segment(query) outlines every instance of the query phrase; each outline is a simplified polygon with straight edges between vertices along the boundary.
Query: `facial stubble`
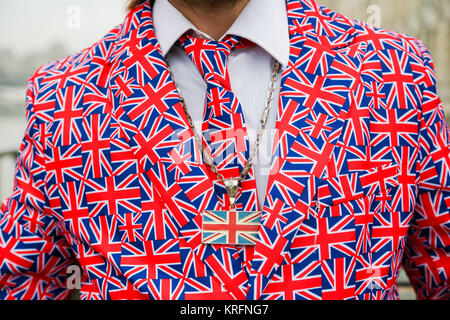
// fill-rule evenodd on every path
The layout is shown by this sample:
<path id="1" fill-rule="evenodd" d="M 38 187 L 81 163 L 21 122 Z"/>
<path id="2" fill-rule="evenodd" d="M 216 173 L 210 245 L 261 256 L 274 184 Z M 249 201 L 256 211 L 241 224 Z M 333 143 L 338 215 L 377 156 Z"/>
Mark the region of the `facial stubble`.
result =
<path id="1" fill-rule="evenodd" d="M 173 2 L 177 2 L 186 6 L 193 8 L 201 9 L 205 10 L 212 9 L 222 9 L 231 8 L 237 4 L 238 3 L 244 1 L 242 0 L 170 0 Z"/>

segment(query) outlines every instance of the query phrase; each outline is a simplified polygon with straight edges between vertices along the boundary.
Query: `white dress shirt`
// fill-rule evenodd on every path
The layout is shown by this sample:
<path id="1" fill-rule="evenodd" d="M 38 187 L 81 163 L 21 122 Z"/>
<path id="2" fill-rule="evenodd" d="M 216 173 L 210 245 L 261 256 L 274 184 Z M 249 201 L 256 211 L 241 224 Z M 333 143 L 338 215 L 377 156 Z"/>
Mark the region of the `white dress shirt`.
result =
<path id="1" fill-rule="evenodd" d="M 229 34 L 244 37 L 257 45 L 245 50 L 239 50 L 231 52 L 227 63 L 233 92 L 241 103 L 250 141 L 250 147 L 253 146 L 267 98 L 275 58 L 285 69 L 288 64 L 289 58 L 289 37 L 286 4 L 284 0 L 251 0 L 224 36 Z M 211 39 L 210 36 L 200 31 L 167 0 L 156 0 L 153 9 L 153 20 L 156 36 L 160 44 L 164 56 L 168 59 L 174 80 L 186 103 L 188 111 L 192 118 L 197 132 L 201 133 L 206 93 L 206 84 L 196 67 L 176 41 L 186 32 L 191 30 Z M 254 169 L 260 206 L 263 207 L 268 182 L 271 160 L 281 76 L 280 73 L 265 133 L 258 151 L 258 155 L 255 160 Z"/>

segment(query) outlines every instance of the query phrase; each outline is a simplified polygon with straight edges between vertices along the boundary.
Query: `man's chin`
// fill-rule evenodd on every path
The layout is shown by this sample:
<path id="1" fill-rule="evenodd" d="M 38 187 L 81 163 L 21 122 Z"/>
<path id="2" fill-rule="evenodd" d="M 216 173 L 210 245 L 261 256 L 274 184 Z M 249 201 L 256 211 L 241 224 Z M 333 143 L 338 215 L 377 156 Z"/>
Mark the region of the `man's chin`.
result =
<path id="1" fill-rule="evenodd" d="M 170 0 L 170 2 L 175 3 L 183 4 L 192 7 L 213 8 L 220 8 L 231 7 L 237 3 L 246 0 Z"/>

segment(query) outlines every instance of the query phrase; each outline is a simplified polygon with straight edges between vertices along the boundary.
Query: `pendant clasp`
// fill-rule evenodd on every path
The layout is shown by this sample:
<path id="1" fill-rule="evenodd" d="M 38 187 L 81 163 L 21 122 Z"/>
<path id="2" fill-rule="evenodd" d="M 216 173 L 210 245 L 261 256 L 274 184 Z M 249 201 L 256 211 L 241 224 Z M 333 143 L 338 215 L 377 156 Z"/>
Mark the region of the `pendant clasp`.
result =
<path id="1" fill-rule="evenodd" d="M 230 204 L 232 209 L 235 209 L 236 207 L 237 194 L 238 194 L 240 182 L 239 179 L 234 178 L 231 178 L 224 180 L 224 182 L 228 196 L 229 196 Z"/>

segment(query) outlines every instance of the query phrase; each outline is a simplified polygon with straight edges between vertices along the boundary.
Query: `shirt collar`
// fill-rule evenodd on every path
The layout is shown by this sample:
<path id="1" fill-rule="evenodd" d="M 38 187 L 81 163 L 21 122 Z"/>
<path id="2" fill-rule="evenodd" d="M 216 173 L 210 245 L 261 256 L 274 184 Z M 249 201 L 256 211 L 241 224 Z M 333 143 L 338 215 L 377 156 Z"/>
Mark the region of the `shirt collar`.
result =
<path id="1" fill-rule="evenodd" d="M 251 0 L 230 28 L 226 34 L 230 34 L 240 36 L 249 40 L 261 47 L 285 67 L 288 66 L 290 46 L 286 5 L 285 0 Z M 156 0 L 153 9 L 153 22 L 156 36 L 159 42 L 163 54 L 165 57 L 172 47 L 181 36 L 187 31 L 192 30 L 209 37 L 196 29 L 194 25 L 167 0 Z"/>

